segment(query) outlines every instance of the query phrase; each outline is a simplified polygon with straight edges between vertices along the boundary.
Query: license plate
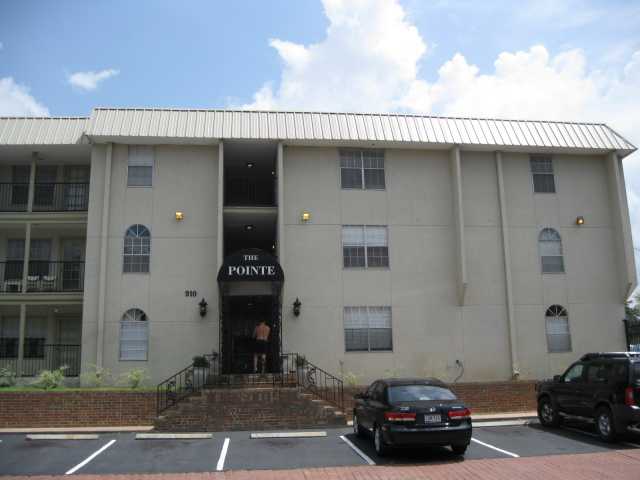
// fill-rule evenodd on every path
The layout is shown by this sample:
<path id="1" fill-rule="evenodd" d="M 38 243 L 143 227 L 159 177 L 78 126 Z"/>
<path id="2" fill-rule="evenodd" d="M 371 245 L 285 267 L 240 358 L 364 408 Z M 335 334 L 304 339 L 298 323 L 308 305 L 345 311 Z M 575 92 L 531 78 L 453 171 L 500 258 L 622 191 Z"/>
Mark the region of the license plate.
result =
<path id="1" fill-rule="evenodd" d="M 435 423 L 440 423 L 441 421 L 441 417 L 439 414 L 436 414 L 432 415 L 426 415 L 424 416 L 424 420 L 426 424 Z"/>

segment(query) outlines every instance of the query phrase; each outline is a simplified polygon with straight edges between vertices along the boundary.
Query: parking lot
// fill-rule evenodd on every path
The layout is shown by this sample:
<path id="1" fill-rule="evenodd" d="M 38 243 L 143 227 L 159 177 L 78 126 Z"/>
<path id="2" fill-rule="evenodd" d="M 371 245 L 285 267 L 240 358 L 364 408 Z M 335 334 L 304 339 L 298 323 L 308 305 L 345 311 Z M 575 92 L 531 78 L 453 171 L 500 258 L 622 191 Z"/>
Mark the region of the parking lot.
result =
<path id="1" fill-rule="evenodd" d="M 370 439 L 355 437 L 350 429 L 326 429 L 326 437 L 251 439 L 250 432 L 226 432 L 214 433 L 211 439 L 170 439 L 136 440 L 134 433 L 108 433 L 91 440 L 27 440 L 24 434 L 5 434 L 0 436 L 0 475 L 103 474 L 209 472 L 219 470 L 285 469 L 318 467 L 372 465 L 422 465 L 458 462 L 469 459 L 506 458 L 568 454 L 591 453 L 640 448 L 640 438 L 630 437 L 621 442 L 610 445 L 600 441 L 589 427 L 568 427 L 556 430 L 545 430 L 536 424 L 505 426 L 474 426 L 473 440 L 465 457 L 455 456 L 447 447 L 397 451 L 392 456 L 381 458 L 376 456 Z"/>

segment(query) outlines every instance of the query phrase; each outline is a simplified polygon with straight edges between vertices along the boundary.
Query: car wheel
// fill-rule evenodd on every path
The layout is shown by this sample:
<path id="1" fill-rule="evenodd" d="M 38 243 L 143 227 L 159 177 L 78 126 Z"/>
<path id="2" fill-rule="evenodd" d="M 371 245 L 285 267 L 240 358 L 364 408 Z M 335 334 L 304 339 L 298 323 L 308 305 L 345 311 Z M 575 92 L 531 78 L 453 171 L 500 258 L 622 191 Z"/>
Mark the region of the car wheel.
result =
<path id="1" fill-rule="evenodd" d="M 354 434 L 359 437 L 362 437 L 364 434 L 364 430 L 363 428 L 359 423 L 357 414 L 354 411 L 353 418 L 353 426 Z"/>
<path id="2" fill-rule="evenodd" d="M 389 452 L 389 447 L 385 443 L 383 437 L 381 428 L 375 425 L 374 430 L 374 442 L 375 450 L 378 456 L 384 456 Z"/>
<path id="3" fill-rule="evenodd" d="M 616 434 L 613 416 L 611 410 L 607 407 L 602 407 L 597 410 L 595 418 L 595 422 L 596 430 L 601 439 L 607 442 L 611 442 L 615 440 Z"/>
<path id="4" fill-rule="evenodd" d="M 463 455 L 465 454 L 468 447 L 468 444 L 458 444 L 456 445 L 451 445 L 451 448 L 454 454 L 459 455 Z"/>
<path id="5" fill-rule="evenodd" d="M 561 419 L 557 411 L 549 397 L 543 397 L 538 403 L 538 417 L 541 424 L 546 427 L 556 427 L 560 425 Z"/>

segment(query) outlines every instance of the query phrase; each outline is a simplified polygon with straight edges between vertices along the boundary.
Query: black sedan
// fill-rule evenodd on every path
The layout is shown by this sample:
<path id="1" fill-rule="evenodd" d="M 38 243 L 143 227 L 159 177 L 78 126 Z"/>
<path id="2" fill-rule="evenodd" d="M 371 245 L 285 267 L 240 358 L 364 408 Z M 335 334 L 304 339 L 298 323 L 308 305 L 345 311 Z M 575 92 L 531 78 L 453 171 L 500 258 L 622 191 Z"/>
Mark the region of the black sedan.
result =
<path id="1" fill-rule="evenodd" d="M 432 378 L 425 379 L 384 379 L 373 382 L 364 393 L 355 395 L 355 405 L 353 413 L 353 426 L 355 434 L 359 436 L 369 433 L 373 435 L 376 454 L 383 456 L 393 447 L 441 446 L 449 444 L 455 454 L 461 455 L 465 453 L 471 440 L 472 426 L 470 411 L 443 382 Z"/>

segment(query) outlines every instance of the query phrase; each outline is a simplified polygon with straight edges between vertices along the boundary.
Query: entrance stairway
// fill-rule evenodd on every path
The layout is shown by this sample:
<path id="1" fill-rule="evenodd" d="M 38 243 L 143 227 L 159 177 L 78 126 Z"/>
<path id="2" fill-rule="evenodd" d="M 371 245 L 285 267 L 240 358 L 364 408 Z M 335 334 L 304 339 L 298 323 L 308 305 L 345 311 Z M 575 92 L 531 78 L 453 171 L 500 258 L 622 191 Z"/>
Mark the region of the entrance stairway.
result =
<path id="1" fill-rule="evenodd" d="M 343 401 L 342 397 L 343 387 L 340 379 L 323 371 L 296 354 L 287 354 L 283 356 L 282 372 L 258 375 L 220 375 L 214 360 L 204 373 L 201 368 L 197 370 L 190 366 L 158 386 L 158 413 L 153 428 L 158 431 L 184 432 L 289 429 L 346 426 L 346 418 L 342 409 Z M 296 366 L 292 370 L 289 365 Z"/>

